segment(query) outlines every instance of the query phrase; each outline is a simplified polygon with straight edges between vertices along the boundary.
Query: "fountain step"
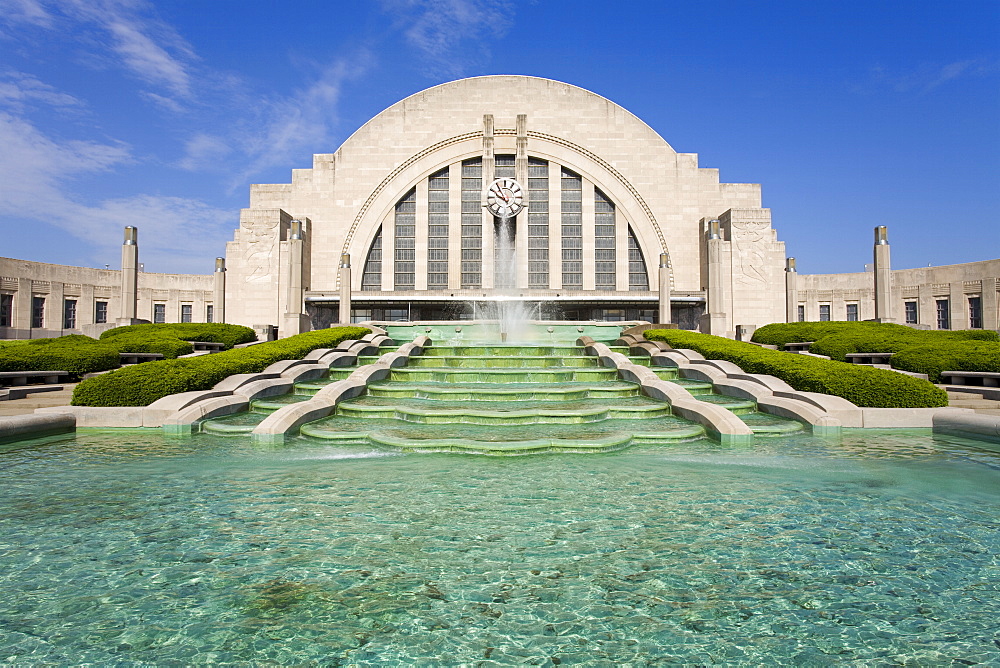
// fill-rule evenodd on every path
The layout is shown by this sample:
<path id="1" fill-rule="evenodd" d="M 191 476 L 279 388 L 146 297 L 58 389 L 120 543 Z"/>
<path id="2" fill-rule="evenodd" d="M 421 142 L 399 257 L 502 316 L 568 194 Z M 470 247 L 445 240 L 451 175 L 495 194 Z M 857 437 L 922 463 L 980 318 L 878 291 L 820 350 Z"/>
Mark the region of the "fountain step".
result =
<path id="1" fill-rule="evenodd" d="M 342 417 L 392 419 L 421 424 L 451 424 L 455 423 L 481 425 L 572 424 L 598 422 L 610 419 L 646 419 L 671 415 L 670 407 L 665 403 L 647 403 L 643 405 L 597 406 L 593 405 L 574 408 L 529 408 L 522 410 L 495 410 L 414 406 L 384 405 L 366 405 L 362 402 L 350 401 L 338 404 L 337 415 Z"/>
<path id="2" fill-rule="evenodd" d="M 694 397 L 701 401 L 714 404 L 723 407 L 737 415 L 754 412 L 756 411 L 756 403 L 752 401 L 716 394 L 699 394 Z"/>
<path id="3" fill-rule="evenodd" d="M 270 414 L 266 412 L 257 412 L 249 411 L 223 417 L 206 420 L 200 423 L 201 432 L 221 435 L 237 435 L 248 434 Z"/>
<path id="4" fill-rule="evenodd" d="M 573 425 L 551 425 L 547 427 L 545 436 L 540 438 L 537 427 L 498 427 L 481 428 L 479 434 L 469 434 L 470 426 L 428 425 L 409 425 L 404 428 L 380 428 L 374 419 L 356 420 L 344 418 L 320 420 L 303 426 L 301 430 L 302 435 L 348 445 L 380 446 L 403 451 L 458 452 L 481 454 L 529 454 L 549 452 L 604 452 L 626 448 L 635 443 L 664 444 L 702 438 L 705 433 L 703 427 L 673 417 L 644 421 L 637 424 L 656 423 L 643 429 L 629 429 L 638 423 L 615 420 L 617 428 L 598 429 Z"/>
<path id="5" fill-rule="evenodd" d="M 486 356 L 515 357 L 528 355 L 539 356 L 585 356 L 583 347 L 573 346 L 440 346 L 432 345 L 424 349 L 423 356 L 428 357 L 447 356 L 464 356 L 481 357 Z"/>
<path id="6" fill-rule="evenodd" d="M 391 373 L 391 379 L 407 382 L 416 381 L 430 381 L 463 383 L 524 383 L 539 382 L 548 383 L 564 381 L 597 381 L 618 379 L 617 369 L 597 368 L 568 368 L 562 369 L 552 368 L 482 369 L 470 369 L 410 368 L 394 368 Z"/>
<path id="7" fill-rule="evenodd" d="M 758 412 L 753 412 L 739 415 L 740 419 L 749 426 L 755 435 L 766 436 L 782 436 L 803 431 L 805 428 L 803 424 L 795 420 L 780 417 Z"/>
<path id="8" fill-rule="evenodd" d="M 250 405 L 252 411 L 269 413 L 291 404 L 298 403 L 309 400 L 312 395 L 308 394 L 287 394 L 265 399 L 253 400 Z"/>
<path id="9" fill-rule="evenodd" d="M 684 388 L 693 395 L 706 394 L 711 394 L 713 391 L 713 386 L 711 383 L 699 381 L 676 378 L 672 378 L 656 373 L 660 378 L 672 382 Z"/>
<path id="10" fill-rule="evenodd" d="M 599 384 L 585 383 L 530 384 L 508 383 L 489 387 L 487 383 L 410 383 L 379 381 L 369 384 L 368 391 L 369 397 L 390 397 L 434 399 L 438 400 L 475 402 L 486 401 L 538 401 L 618 398 L 638 396 L 642 393 L 636 384 L 615 380 Z"/>
<path id="11" fill-rule="evenodd" d="M 573 356 L 518 356 L 514 357 L 494 356 L 432 356 L 430 357 L 412 357 L 407 364 L 408 368 L 464 368 L 485 369 L 556 368 L 576 368 L 599 367 L 601 362 L 595 357 Z"/>

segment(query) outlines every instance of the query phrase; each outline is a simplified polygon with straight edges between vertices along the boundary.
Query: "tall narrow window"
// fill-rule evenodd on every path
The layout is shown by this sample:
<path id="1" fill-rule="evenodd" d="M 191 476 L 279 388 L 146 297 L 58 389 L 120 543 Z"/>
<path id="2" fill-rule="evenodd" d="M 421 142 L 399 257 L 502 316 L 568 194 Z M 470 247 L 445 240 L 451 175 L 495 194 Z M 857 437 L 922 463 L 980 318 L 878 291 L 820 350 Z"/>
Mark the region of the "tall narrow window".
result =
<path id="1" fill-rule="evenodd" d="M 846 304 L 846 317 L 847 321 L 858 321 L 859 316 L 858 313 L 858 304 Z"/>
<path id="2" fill-rule="evenodd" d="M 830 321 L 831 317 L 831 308 L 829 304 L 821 304 L 819 307 L 819 321 Z"/>
<path id="3" fill-rule="evenodd" d="M 0 294 L 0 327 L 12 327 L 13 311 L 13 294 Z"/>
<path id="4" fill-rule="evenodd" d="M 192 304 L 182 304 L 181 307 L 180 319 L 181 323 L 188 323 L 192 322 Z"/>
<path id="5" fill-rule="evenodd" d="M 905 319 L 905 324 L 918 324 L 918 303 L 915 301 L 908 301 L 904 303 Z"/>
<path id="6" fill-rule="evenodd" d="M 77 300 L 71 299 L 64 299 L 63 329 L 76 329 L 77 312 Z"/>
<path id="7" fill-rule="evenodd" d="M 397 203 L 395 209 L 395 270 L 394 285 L 396 290 L 413 290 L 415 286 L 415 236 L 416 214 L 416 191 L 413 189 Z"/>
<path id="8" fill-rule="evenodd" d="M 108 309 L 108 301 L 95 301 L 95 314 L 94 321 L 98 324 L 102 324 L 107 323 Z"/>
<path id="9" fill-rule="evenodd" d="M 156 324 L 160 324 L 165 323 L 166 304 L 161 303 L 157 303 L 153 305 L 153 322 Z"/>
<path id="10" fill-rule="evenodd" d="M 447 167 L 430 176 L 428 184 L 428 248 L 427 281 L 428 289 L 446 289 L 448 285 L 448 259 L 449 209 L 449 170 Z"/>
<path id="11" fill-rule="evenodd" d="M 983 327 L 982 318 L 982 306 L 981 297 L 977 296 L 968 298 L 969 312 L 969 327 L 973 329 L 978 329 Z"/>
<path id="12" fill-rule="evenodd" d="M 549 288 L 549 182 L 548 175 L 549 167 L 546 161 L 529 157 L 528 171 L 528 285 L 532 288 Z"/>
<path id="13" fill-rule="evenodd" d="M 515 161 L 515 156 L 507 154 L 508 155 L 495 155 L 495 178 L 516 178 Z"/>
<path id="14" fill-rule="evenodd" d="M 32 296 L 32 309 L 31 328 L 42 328 L 44 325 L 44 317 L 45 297 Z"/>
<path id="15" fill-rule="evenodd" d="M 595 289 L 614 290 L 616 286 L 616 269 L 615 208 L 613 203 L 599 190 L 595 189 Z"/>
<path id="16" fill-rule="evenodd" d="M 206 305 L 206 323 L 214 323 L 214 305 Z"/>
<path id="17" fill-rule="evenodd" d="M 629 226 L 628 234 L 629 276 L 629 291 L 649 291 L 649 286 L 647 268 L 642 253 L 633 231 Z"/>
<path id="18" fill-rule="evenodd" d="M 362 283 L 361 287 L 362 291 L 381 291 L 382 269 L 382 230 L 380 228 L 376 235 L 369 250 L 365 263 L 362 278 Z"/>
<path id="19" fill-rule="evenodd" d="M 464 160 L 462 164 L 461 257 L 461 287 L 467 289 L 481 287 L 482 281 L 482 173 L 482 158 Z"/>
<path id="20" fill-rule="evenodd" d="M 563 289 L 582 289 L 583 285 L 582 202 L 582 181 L 581 176 L 567 169 L 563 169 L 561 177 L 561 201 L 562 283 Z"/>
<path id="21" fill-rule="evenodd" d="M 948 299 L 938 299 L 936 302 L 937 328 L 943 330 L 947 330 L 951 328 L 950 317 L 950 308 Z"/>
<path id="22" fill-rule="evenodd" d="M 805 322 L 805 305 L 801 304 L 797 306 L 797 312 L 798 322 Z"/>

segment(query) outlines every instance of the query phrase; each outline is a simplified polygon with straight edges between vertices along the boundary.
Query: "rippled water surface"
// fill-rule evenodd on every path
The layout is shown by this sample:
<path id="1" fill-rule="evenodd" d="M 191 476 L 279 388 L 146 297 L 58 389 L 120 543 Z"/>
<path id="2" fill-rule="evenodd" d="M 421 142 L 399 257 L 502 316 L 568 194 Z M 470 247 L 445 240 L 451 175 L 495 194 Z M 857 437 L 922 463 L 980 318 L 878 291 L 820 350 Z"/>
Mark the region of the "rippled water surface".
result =
<path id="1" fill-rule="evenodd" d="M 0 449 L 0 663 L 179 664 L 216 662 L 341 665 L 448 664 L 511 665 L 542 664 L 632 665 L 689 663 L 911 665 L 1000 664 L 1000 456 L 969 441 L 933 439 L 927 432 L 848 432 L 839 444 L 804 436 L 759 440 L 753 447 L 734 449 L 703 441 L 607 454 L 500 458 L 454 455 L 394 455 L 300 439 L 280 449 L 259 449 L 242 439 L 207 436 L 172 441 L 154 432 L 83 432 Z"/>

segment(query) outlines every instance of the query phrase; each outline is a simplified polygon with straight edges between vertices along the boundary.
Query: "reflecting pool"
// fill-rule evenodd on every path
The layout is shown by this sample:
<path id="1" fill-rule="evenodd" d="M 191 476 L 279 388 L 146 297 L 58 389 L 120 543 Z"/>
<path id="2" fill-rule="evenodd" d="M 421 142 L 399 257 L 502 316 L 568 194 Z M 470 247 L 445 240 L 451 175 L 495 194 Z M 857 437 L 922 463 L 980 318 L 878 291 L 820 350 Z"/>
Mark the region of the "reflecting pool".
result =
<path id="1" fill-rule="evenodd" d="M 506 665 L 691 663 L 912 665 L 1000 664 L 1000 454 L 976 442 L 930 436 L 929 430 L 846 432 L 841 442 L 800 434 L 733 449 L 702 440 L 602 454 L 501 458 L 439 454 L 395 454 L 300 437 L 279 449 L 260 449 L 245 439 L 204 434 L 178 441 L 154 431 L 82 432 L 0 447 L 0 661 L 11 663 L 184 664 L 215 662 L 342 665 L 445 664 Z"/>

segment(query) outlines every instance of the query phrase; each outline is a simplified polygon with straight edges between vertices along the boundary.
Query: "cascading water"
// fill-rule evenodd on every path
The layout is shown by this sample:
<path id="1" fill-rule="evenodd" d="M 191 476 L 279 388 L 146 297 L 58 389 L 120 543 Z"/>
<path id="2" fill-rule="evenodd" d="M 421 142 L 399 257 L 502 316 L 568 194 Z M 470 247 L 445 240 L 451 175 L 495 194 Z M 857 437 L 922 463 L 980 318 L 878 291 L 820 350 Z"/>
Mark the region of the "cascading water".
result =
<path id="1" fill-rule="evenodd" d="M 516 294 L 518 271 L 516 257 L 515 219 L 505 216 L 498 219 L 495 240 L 494 297 L 485 304 L 483 319 L 497 322 L 499 327 L 499 335 L 501 342 L 527 342 L 530 329 L 527 326 L 532 317 L 537 315 Z"/>

